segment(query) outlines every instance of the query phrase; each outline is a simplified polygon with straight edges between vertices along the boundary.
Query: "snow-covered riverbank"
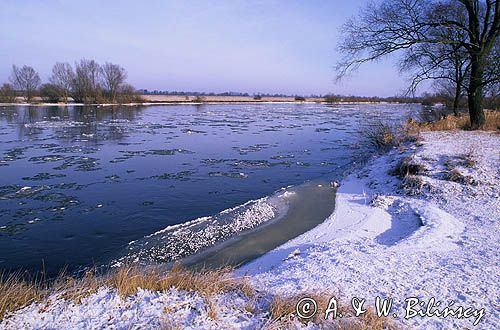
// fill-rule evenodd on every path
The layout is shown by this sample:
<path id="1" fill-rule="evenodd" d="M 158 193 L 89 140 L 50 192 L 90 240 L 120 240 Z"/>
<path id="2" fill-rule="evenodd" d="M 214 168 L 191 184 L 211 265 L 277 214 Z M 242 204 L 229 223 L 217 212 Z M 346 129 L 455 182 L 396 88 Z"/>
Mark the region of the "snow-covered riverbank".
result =
<path id="1" fill-rule="evenodd" d="M 402 326 L 433 329 L 472 328 L 474 320 L 479 319 L 478 329 L 500 329 L 499 292 L 498 284 L 500 278 L 498 233 L 500 229 L 500 161 L 499 156 L 500 135 L 494 132 L 424 132 L 423 140 L 405 149 L 396 149 L 369 162 L 364 169 L 348 176 L 341 184 L 337 195 L 335 212 L 322 224 L 238 270 L 236 274 L 247 274 L 259 292 L 295 295 L 305 292 L 335 291 L 348 303 L 352 297 L 365 298 L 367 306 L 374 305 L 375 296 L 394 299 L 393 310 Z M 194 329 L 231 328 L 253 329 L 265 325 L 267 315 L 256 312 L 259 308 L 250 308 L 248 299 L 241 295 L 228 293 L 215 297 L 210 306 L 196 293 L 171 289 L 162 293 L 139 290 L 138 294 L 121 299 L 115 290 L 103 288 L 77 304 L 58 299 L 50 303 L 32 304 L 0 322 L 0 329 L 40 328 L 85 328 L 89 329 L 112 328 L 153 328 L 175 326 Z M 474 315 L 466 319 L 418 316 L 404 321 L 405 298 L 415 297 L 426 303 L 433 297 L 442 304 L 432 311 L 445 309 L 452 300 L 451 309 L 456 310 L 458 306 L 474 308 Z M 399 178 L 393 171 L 399 167 Z M 402 171 L 414 173 L 406 177 Z M 484 307 L 484 317 L 479 313 Z M 217 313 L 210 312 L 216 306 Z"/>
<path id="2" fill-rule="evenodd" d="M 338 191 L 336 209 L 333 215 L 321 225 L 262 257 L 241 270 L 251 274 L 258 286 L 282 293 L 328 289 L 338 290 L 346 298 L 359 297 L 367 299 L 367 304 L 373 304 L 376 296 L 394 298 L 394 308 L 400 321 L 404 315 L 405 298 L 416 297 L 427 303 L 432 297 L 442 302 L 438 309 L 446 307 L 450 301 L 454 301 L 453 309 L 460 306 L 486 310 L 478 328 L 500 329 L 499 292 L 498 284 L 500 279 L 499 257 L 500 203 L 499 153 L 500 135 L 496 133 L 463 132 L 431 132 L 423 134 L 424 140 L 403 152 L 396 150 L 376 159 L 361 171 L 348 177 Z M 461 321 L 454 318 L 418 317 L 401 321 L 405 324 L 431 329 L 440 328 L 471 328 L 474 317 Z M 388 173 L 405 157 L 420 173 L 402 180 Z"/>

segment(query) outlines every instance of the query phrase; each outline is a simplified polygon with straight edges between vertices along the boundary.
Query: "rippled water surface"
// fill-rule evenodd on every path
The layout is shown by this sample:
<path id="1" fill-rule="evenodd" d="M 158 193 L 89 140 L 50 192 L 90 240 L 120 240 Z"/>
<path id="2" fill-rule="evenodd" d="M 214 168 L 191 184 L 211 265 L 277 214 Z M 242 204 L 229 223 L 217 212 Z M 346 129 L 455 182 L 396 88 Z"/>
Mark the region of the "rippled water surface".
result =
<path id="1" fill-rule="evenodd" d="M 67 265 L 71 271 L 79 266 L 97 264 L 122 256 L 124 251 L 133 250 L 139 255 L 146 253 L 137 250 L 148 244 L 146 236 L 162 242 L 164 248 L 157 251 L 156 260 L 165 261 L 197 251 L 189 239 L 203 232 L 212 243 L 237 231 L 253 228 L 282 211 L 276 198 L 286 198 L 286 193 L 276 196 L 275 192 L 290 185 L 299 185 L 309 180 L 319 178 L 338 179 L 352 163 L 365 157 L 371 151 L 364 145 L 357 128 L 373 120 L 401 120 L 421 109 L 417 105 L 346 105 L 330 106 L 319 104 L 208 104 L 137 107 L 0 107 L 0 269 L 20 269 L 38 270 L 43 267 L 54 274 Z M 172 227 L 190 221 L 190 226 Z"/>

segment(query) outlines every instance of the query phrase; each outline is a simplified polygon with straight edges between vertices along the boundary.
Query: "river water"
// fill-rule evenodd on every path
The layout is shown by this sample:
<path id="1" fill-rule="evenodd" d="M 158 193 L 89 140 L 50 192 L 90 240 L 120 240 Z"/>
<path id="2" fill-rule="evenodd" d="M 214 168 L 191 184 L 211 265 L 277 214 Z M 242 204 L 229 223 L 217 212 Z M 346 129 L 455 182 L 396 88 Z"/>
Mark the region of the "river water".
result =
<path id="1" fill-rule="evenodd" d="M 104 107 L 88 107 L 0 106 L 0 271 L 25 270 L 33 272 L 43 269 L 51 276 L 65 268 L 71 271 L 87 266 L 135 261 L 148 262 L 168 262 L 213 249 L 223 242 L 225 247 L 218 250 L 222 254 L 232 251 L 226 247 L 231 242 L 254 232 L 254 240 L 238 242 L 245 248 L 231 250 L 245 256 L 240 261 L 246 261 L 311 227 L 333 210 L 334 191 L 327 184 L 333 180 L 340 180 L 346 171 L 374 152 L 365 142 L 359 131 L 368 124 L 380 120 L 394 122 L 416 115 L 422 108 L 418 105 L 359 104 L 345 105 L 303 104 L 205 104 Z M 285 218 L 292 219 L 289 226 L 272 228 L 272 223 Z M 315 220 L 303 227 L 300 219 L 307 217 L 308 211 Z M 255 241 L 255 237 L 265 237 L 267 224 L 272 237 Z"/>

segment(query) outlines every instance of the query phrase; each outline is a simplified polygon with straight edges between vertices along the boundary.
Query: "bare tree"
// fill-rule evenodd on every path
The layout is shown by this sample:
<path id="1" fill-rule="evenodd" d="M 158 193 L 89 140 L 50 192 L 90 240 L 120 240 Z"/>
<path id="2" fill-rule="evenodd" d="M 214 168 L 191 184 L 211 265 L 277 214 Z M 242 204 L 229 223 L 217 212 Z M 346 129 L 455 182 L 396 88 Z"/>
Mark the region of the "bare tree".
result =
<path id="1" fill-rule="evenodd" d="M 468 89 L 468 101 L 472 127 L 477 128 L 484 124 L 485 118 L 483 107 L 483 89 L 488 82 L 484 81 L 484 76 L 487 60 L 496 41 L 500 34 L 500 1 L 496 0 L 486 0 L 486 7 L 481 6 L 479 0 L 459 0 L 466 7 L 468 15 L 468 25 L 458 25 L 460 29 L 466 30 L 469 36 L 470 42 L 464 45 L 470 56 L 471 66 L 470 79 Z"/>
<path id="2" fill-rule="evenodd" d="M 437 95 L 441 96 L 447 102 L 445 102 L 447 106 L 451 107 L 455 116 L 459 116 L 459 108 L 464 108 L 468 107 L 463 103 L 466 92 L 466 90 L 463 86 L 451 79 L 438 79 L 433 82 L 432 86 L 435 91 Z"/>
<path id="3" fill-rule="evenodd" d="M 440 93 L 453 100 L 453 111 L 457 116 L 459 103 L 467 87 L 470 70 L 470 62 L 466 51 L 461 45 L 467 41 L 467 36 L 464 31 L 456 29 L 434 29 L 433 36 L 440 39 L 454 41 L 446 43 L 418 43 L 406 50 L 402 59 L 399 64 L 400 73 L 407 74 L 410 78 L 410 83 L 407 92 L 413 95 L 420 83 L 425 80 L 434 80 L 434 86 L 437 87 Z M 456 21 L 464 23 L 466 19 L 465 7 L 461 6 L 452 6 L 449 1 L 447 5 L 443 4 L 438 8 Z M 438 16 L 443 14 L 437 13 Z M 432 13 L 436 16 L 436 12 Z"/>
<path id="4" fill-rule="evenodd" d="M 131 85 L 127 83 L 123 83 L 119 88 L 118 93 L 120 97 L 120 103 L 140 102 L 142 101 L 141 97 L 138 94 L 136 89 Z"/>
<path id="5" fill-rule="evenodd" d="M 124 68 L 118 65 L 107 62 L 102 66 L 102 82 L 104 90 L 109 98 L 111 102 L 116 102 L 118 93 L 120 89 L 125 82 L 127 74 Z"/>
<path id="6" fill-rule="evenodd" d="M 65 62 L 57 62 L 52 69 L 52 74 L 49 80 L 52 85 L 56 86 L 60 93 L 60 97 L 62 98 L 64 102 L 67 102 L 75 78 L 75 74 L 70 64 Z"/>
<path id="7" fill-rule="evenodd" d="M 5 83 L 0 87 L 0 102 L 11 103 L 15 102 L 16 94 L 14 89 L 11 84 Z"/>
<path id="8" fill-rule="evenodd" d="M 24 65 L 20 68 L 13 64 L 12 73 L 10 79 L 15 88 L 21 90 L 29 103 L 33 98 L 35 93 L 41 82 L 41 80 L 38 74 L 32 67 Z"/>
<path id="9" fill-rule="evenodd" d="M 471 64 L 464 49 L 455 44 L 448 44 L 442 45 L 436 44 L 432 44 L 434 51 L 430 56 L 420 58 L 420 60 L 425 59 L 436 65 L 432 66 L 428 66 L 427 76 L 431 79 L 435 79 L 434 85 L 442 95 L 448 95 L 453 101 L 453 110 L 456 116 L 460 101 L 466 94 L 470 81 L 470 72 Z M 492 50 L 489 57 L 485 61 L 485 69 L 483 77 L 483 95 L 490 98 L 499 90 L 500 80 L 500 43 L 498 38 L 496 44 Z M 412 82 L 422 77 L 420 74 L 416 74 Z M 444 54 L 439 51 L 444 48 L 449 50 Z"/>
<path id="10" fill-rule="evenodd" d="M 500 33 L 500 4 L 498 0 L 387 0 L 377 4 L 371 3 L 365 10 L 360 13 L 360 17 L 352 19 L 344 26 L 344 35 L 339 47 L 346 57 L 337 65 L 338 78 L 357 68 L 363 63 L 374 60 L 399 51 L 412 52 L 421 44 L 457 45 L 457 49 L 463 50 L 470 65 L 469 79 L 467 86 L 468 105 L 472 128 L 478 128 L 485 123 L 485 119 L 482 102 L 483 98 L 483 89 L 487 82 L 485 78 L 485 71 L 487 67 L 488 59 Z M 465 36 L 465 40 L 458 40 L 449 36 L 457 32 Z M 457 20 L 457 12 L 464 14 L 463 20 Z"/>
<path id="11" fill-rule="evenodd" d="M 500 91 L 500 37 L 496 41 L 494 46 L 487 60 L 487 65 L 484 74 L 484 84 L 485 94 L 498 95 Z"/>
<path id="12" fill-rule="evenodd" d="M 101 88 L 100 84 L 101 70 L 100 65 L 93 60 L 82 59 L 79 63 L 76 63 L 75 76 L 74 81 L 73 79 L 72 95 L 76 102 L 92 103 L 96 103 L 100 100 Z"/>
<path id="13" fill-rule="evenodd" d="M 400 72 L 411 77 L 409 86 L 406 92 L 413 95 L 420 83 L 426 80 L 434 80 L 434 85 L 451 97 L 453 101 L 453 112 L 458 115 L 459 102 L 467 89 L 470 70 L 470 62 L 464 51 L 456 44 L 419 44 L 419 45 L 407 51 L 403 59 L 400 63 Z"/>

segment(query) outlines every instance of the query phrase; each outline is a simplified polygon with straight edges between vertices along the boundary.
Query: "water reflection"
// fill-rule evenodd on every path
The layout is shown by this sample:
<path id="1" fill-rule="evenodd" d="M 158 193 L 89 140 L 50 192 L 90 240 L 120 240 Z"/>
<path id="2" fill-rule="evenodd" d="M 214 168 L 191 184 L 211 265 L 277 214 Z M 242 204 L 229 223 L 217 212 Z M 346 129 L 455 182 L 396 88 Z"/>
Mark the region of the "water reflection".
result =
<path id="1" fill-rule="evenodd" d="M 101 125 L 99 124 L 108 121 L 134 121 L 145 107 L 137 106 L 131 106 L 127 107 L 119 106 L 100 107 L 90 106 L 60 106 L 56 107 L 52 106 L 45 107 L 31 106 L 20 106 L 18 107 L 3 107 L 0 111 L 0 120 L 10 124 L 16 125 L 19 139 L 29 138 L 34 135 L 40 134 L 42 129 L 47 128 L 60 128 L 55 133 L 55 138 L 67 139 L 69 137 L 74 138 L 80 136 L 87 137 L 89 141 L 92 140 L 96 141 L 98 132 L 108 139 L 119 140 L 126 136 L 122 126 L 116 125 Z M 102 131 L 102 128 L 107 128 L 107 131 Z"/>

